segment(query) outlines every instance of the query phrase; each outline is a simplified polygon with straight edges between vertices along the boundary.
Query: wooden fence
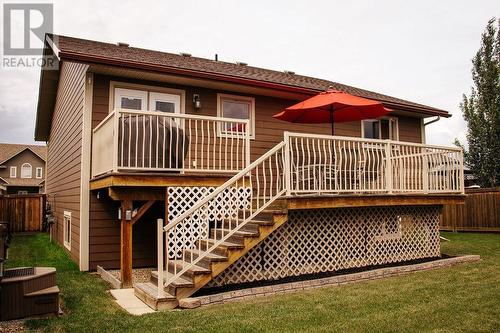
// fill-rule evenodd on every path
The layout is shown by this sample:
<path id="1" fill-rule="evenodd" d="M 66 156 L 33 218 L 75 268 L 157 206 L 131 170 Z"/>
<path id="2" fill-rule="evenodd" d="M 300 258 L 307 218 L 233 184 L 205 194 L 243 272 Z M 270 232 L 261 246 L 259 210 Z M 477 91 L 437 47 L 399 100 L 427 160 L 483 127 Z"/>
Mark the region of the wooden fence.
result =
<path id="1" fill-rule="evenodd" d="M 443 211 L 441 225 L 441 230 L 452 231 L 491 231 L 500 232 L 500 187 L 495 188 L 477 189 L 466 190 L 466 196 L 465 205 L 449 205 L 443 207 Z"/>
<path id="2" fill-rule="evenodd" d="M 45 202 L 45 195 L 41 194 L 29 194 L 25 195 L 10 195 L 0 196 L 0 221 L 9 221 L 13 232 L 26 232 L 41 231 L 43 219 Z"/>

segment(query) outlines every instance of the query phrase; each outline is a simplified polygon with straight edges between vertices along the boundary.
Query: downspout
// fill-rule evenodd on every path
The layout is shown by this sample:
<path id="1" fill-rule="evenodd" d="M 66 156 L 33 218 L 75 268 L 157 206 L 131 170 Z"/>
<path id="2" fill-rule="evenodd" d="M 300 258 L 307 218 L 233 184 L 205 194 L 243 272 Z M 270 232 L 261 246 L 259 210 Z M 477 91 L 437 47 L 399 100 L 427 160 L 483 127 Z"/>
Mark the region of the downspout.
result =
<path id="1" fill-rule="evenodd" d="M 424 127 L 431 124 L 436 122 L 440 120 L 441 116 L 436 116 L 438 117 L 426 123 L 424 123 Z"/>
<path id="2" fill-rule="evenodd" d="M 425 144 L 426 142 L 426 133 L 425 128 L 426 126 L 436 122 L 440 120 L 441 116 L 437 116 L 435 119 L 431 120 L 428 122 L 427 123 L 423 122 L 423 118 L 422 121 L 422 134 L 421 132 L 422 138 L 422 143 Z"/>

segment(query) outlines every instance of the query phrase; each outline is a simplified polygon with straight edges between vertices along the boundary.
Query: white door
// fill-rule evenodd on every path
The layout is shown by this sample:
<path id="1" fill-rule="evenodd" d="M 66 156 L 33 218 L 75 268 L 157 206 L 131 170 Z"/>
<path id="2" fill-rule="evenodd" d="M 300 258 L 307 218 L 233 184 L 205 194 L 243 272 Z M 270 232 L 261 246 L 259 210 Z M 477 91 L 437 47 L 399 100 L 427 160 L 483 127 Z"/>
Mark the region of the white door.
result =
<path id="1" fill-rule="evenodd" d="M 129 89 L 121 88 L 115 88 L 115 96 L 114 107 L 117 108 L 133 110 L 147 110 L 147 92 L 145 91 Z"/>

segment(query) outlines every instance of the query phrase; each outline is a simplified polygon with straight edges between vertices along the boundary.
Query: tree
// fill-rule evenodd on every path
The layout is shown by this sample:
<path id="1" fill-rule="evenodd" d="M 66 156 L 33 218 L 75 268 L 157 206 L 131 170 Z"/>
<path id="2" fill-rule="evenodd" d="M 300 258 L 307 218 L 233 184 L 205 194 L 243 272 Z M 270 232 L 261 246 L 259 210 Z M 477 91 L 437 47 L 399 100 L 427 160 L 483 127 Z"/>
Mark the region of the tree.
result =
<path id="1" fill-rule="evenodd" d="M 465 161 L 472 171 L 478 178 L 479 185 L 487 187 L 500 186 L 500 180 L 500 20 L 490 19 L 482 36 L 481 46 L 472 61 L 473 66 L 472 70 L 473 86 L 469 96 L 463 95 L 463 101 L 460 105 L 465 120 L 467 124 L 467 135 L 468 149 L 464 153 Z"/>

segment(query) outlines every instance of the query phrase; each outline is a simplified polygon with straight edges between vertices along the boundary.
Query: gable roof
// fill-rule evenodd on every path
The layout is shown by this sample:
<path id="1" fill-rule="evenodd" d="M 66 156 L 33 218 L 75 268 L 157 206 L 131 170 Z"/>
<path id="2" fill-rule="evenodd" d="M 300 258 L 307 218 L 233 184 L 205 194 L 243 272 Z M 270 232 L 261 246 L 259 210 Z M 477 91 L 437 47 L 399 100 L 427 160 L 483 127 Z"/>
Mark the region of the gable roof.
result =
<path id="1" fill-rule="evenodd" d="M 339 83 L 333 81 L 279 71 L 209 59 L 144 49 L 58 35 L 47 34 L 46 39 L 44 54 L 49 50 L 61 60 L 122 67 L 195 77 L 199 77 L 248 85 L 268 87 L 273 89 L 291 91 L 308 94 L 314 94 L 332 87 L 337 90 L 343 91 L 358 96 L 380 101 L 389 107 L 430 115 L 437 115 L 447 117 L 451 116 L 447 111 L 383 94 Z M 44 71 L 42 71 L 40 92 L 42 96 L 42 87 Z M 38 114 L 41 107 L 39 97 Z"/>
<path id="2" fill-rule="evenodd" d="M 29 187 L 34 187 L 41 186 L 44 181 L 45 180 L 33 178 L 9 178 L 5 185 L 3 186 L 8 186 Z"/>
<path id="3" fill-rule="evenodd" d="M 2 164 L 27 149 L 28 149 L 43 160 L 46 161 L 47 150 L 47 146 L 37 145 L 16 144 L 4 143 L 0 143 L 0 164 Z"/>

